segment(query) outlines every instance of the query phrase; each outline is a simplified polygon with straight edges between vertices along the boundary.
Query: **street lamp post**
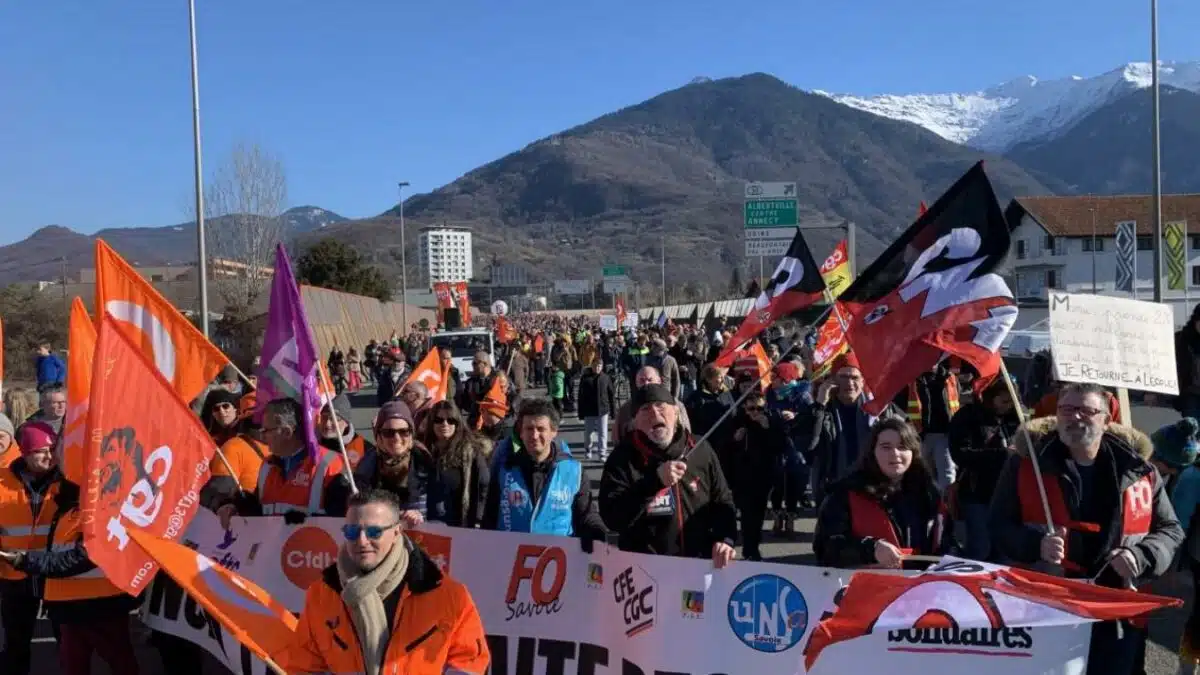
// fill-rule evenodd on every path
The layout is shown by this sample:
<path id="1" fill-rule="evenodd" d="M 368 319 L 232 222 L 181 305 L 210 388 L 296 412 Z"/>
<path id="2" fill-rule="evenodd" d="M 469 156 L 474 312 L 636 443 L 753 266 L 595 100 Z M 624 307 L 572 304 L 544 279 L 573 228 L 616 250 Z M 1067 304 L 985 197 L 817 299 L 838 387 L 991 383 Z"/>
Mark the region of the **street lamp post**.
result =
<path id="1" fill-rule="evenodd" d="M 1151 57 L 1152 79 L 1152 109 L 1153 183 L 1152 216 L 1153 222 L 1153 297 L 1155 303 L 1163 302 L 1162 274 L 1163 268 L 1163 244 L 1161 158 L 1160 127 L 1160 98 L 1158 48 L 1158 23 L 1157 0 L 1151 0 Z"/>
<path id="2" fill-rule="evenodd" d="M 1091 254 L 1092 276 L 1092 291 L 1094 295 L 1097 294 L 1097 218 L 1095 205 L 1088 210 L 1091 212 L 1092 228 Z"/>
<path id="3" fill-rule="evenodd" d="M 407 277 L 406 254 L 406 244 L 403 189 L 411 184 L 406 181 L 398 182 L 400 226 L 401 254 L 401 263 L 402 269 L 401 280 L 402 300 L 401 304 L 402 330 L 406 335 L 409 329 L 407 319 Z"/>
<path id="4" fill-rule="evenodd" d="M 189 0 L 189 24 L 191 60 L 192 106 L 194 153 L 194 180 L 197 235 L 198 277 L 201 329 L 206 338 L 209 334 L 209 321 L 207 279 L 207 261 L 205 235 L 200 122 L 195 5 L 195 0 Z"/>

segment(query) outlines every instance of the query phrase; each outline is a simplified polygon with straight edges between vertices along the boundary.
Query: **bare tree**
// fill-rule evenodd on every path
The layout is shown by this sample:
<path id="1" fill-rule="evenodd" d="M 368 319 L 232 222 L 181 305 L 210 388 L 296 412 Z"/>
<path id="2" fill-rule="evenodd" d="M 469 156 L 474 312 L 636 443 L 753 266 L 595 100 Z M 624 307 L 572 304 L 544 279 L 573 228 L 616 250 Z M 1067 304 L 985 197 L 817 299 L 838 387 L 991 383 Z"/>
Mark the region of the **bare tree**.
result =
<path id="1" fill-rule="evenodd" d="M 287 239 L 286 225 L 283 213 L 287 204 L 287 182 L 281 158 L 255 144 L 238 143 L 233 149 L 227 161 L 212 174 L 205 187 L 206 242 L 209 248 L 210 279 L 227 304 L 227 309 L 244 311 L 251 308 L 268 287 L 274 261 L 273 254 L 276 244 Z"/>

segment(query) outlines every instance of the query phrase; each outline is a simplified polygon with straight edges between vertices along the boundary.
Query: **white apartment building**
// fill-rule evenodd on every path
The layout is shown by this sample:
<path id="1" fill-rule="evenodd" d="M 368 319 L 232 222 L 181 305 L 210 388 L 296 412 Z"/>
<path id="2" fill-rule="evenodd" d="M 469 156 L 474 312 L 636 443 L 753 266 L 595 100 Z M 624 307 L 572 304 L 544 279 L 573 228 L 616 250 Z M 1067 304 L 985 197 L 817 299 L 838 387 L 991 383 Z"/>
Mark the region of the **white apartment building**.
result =
<path id="1" fill-rule="evenodd" d="M 470 281 L 473 276 L 473 267 L 472 232 L 465 227 L 442 226 L 424 227 L 420 229 L 418 242 L 419 250 L 419 265 L 425 274 L 427 282 L 431 287 L 434 282 L 449 282 Z"/>
<path id="2" fill-rule="evenodd" d="M 1050 291 L 1130 296 L 1115 290 L 1116 266 L 1115 232 L 1117 222 L 1137 221 L 1136 290 L 1138 299 L 1149 300 L 1153 297 L 1153 239 L 1152 198 L 1147 195 L 1127 196 L 1017 197 L 1006 208 L 1006 218 L 1013 228 L 1011 264 L 1015 276 L 1010 281 L 1022 308 L 1017 328 L 1025 327 L 1045 317 L 1045 305 Z M 1182 325 L 1200 297 L 1200 194 L 1163 195 L 1162 222 L 1184 221 L 1188 222 L 1185 246 L 1185 290 L 1168 289 L 1166 254 L 1164 245 L 1163 282 L 1163 301 L 1173 305 L 1177 324 Z"/>

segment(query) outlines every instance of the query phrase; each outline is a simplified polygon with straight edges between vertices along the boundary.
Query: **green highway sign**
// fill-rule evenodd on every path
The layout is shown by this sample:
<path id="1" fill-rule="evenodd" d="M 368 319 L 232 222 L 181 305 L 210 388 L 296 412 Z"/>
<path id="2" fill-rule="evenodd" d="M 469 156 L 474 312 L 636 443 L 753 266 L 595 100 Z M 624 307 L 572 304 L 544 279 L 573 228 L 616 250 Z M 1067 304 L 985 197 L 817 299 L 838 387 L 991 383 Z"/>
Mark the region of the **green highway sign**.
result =
<path id="1" fill-rule="evenodd" d="M 621 265 L 605 265 L 602 269 L 602 277 L 628 277 L 628 271 L 626 267 Z"/>
<path id="2" fill-rule="evenodd" d="M 745 201 L 744 214 L 745 228 L 797 227 L 798 223 L 798 199 L 754 199 Z"/>

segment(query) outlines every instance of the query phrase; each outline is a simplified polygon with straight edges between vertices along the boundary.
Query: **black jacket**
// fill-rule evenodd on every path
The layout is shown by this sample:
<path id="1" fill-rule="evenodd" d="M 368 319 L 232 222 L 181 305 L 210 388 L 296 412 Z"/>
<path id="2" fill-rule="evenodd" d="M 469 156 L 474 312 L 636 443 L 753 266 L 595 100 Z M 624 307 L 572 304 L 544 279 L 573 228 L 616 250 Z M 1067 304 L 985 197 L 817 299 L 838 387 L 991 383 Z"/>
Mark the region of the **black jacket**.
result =
<path id="1" fill-rule="evenodd" d="M 989 504 L 997 481 L 1009 455 L 1008 448 L 1020 424 L 1015 410 L 1002 418 L 998 417 L 985 402 L 964 405 L 951 421 L 948 434 L 949 449 L 953 460 L 959 469 L 957 500 L 964 503 Z"/>
<path id="2" fill-rule="evenodd" d="M 439 521 L 451 526 L 473 528 L 482 520 L 484 504 L 490 482 L 490 463 L 491 441 L 485 437 L 472 434 L 446 450 L 451 453 L 459 453 L 457 457 L 435 457 L 435 478 L 430 482 L 428 519 Z"/>
<path id="3" fill-rule="evenodd" d="M 853 534 L 849 498 L 851 492 L 869 495 L 865 490 L 867 478 L 860 468 L 844 479 L 830 486 L 819 510 L 813 543 L 814 553 L 820 565 L 833 567 L 850 568 L 876 564 L 874 549 L 878 539 L 874 537 L 858 537 Z M 922 555 L 940 555 L 955 552 L 952 522 L 943 521 L 940 538 L 934 539 L 934 529 L 940 503 L 936 487 L 931 481 L 924 485 L 908 485 L 880 502 L 894 529 L 902 549 L 914 548 L 914 553 Z"/>
<path id="4" fill-rule="evenodd" d="M 1123 491 L 1139 479 L 1157 472 L 1148 461 L 1154 447 L 1146 435 L 1130 427 L 1112 424 L 1103 436 L 1101 449 L 1095 464 L 1095 496 L 1112 516 L 1097 523 L 1102 530 L 1097 534 L 1069 532 L 1067 543 L 1067 560 L 1084 568 L 1089 579 L 1100 572 L 1110 551 L 1120 546 Z M 1034 526 L 1023 524 L 1018 490 L 1018 470 L 1029 449 L 1021 434 L 1017 434 L 1017 452 L 1010 456 L 998 480 L 991 505 L 989 526 L 994 550 L 1009 561 L 1021 564 L 1038 564 L 1045 523 Z M 1158 578 L 1170 570 L 1184 534 L 1165 489 L 1165 481 L 1154 474 L 1150 533 L 1130 548 L 1142 572 L 1135 585 Z M 1056 417 L 1033 419 L 1027 425 L 1044 480 L 1058 480 L 1072 520 L 1089 522 L 1081 516 L 1078 472 L 1068 460 L 1069 452 L 1058 438 Z M 1096 581 L 1100 586 L 1121 587 L 1121 582 L 1108 566 Z"/>
<path id="5" fill-rule="evenodd" d="M 589 369 L 583 373 L 580 380 L 577 407 L 579 418 L 596 417 L 613 414 L 616 409 L 615 391 L 608 375 L 602 372 L 598 374 Z"/>
<path id="6" fill-rule="evenodd" d="M 369 488 L 380 488 L 389 490 L 398 496 L 402 510 L 419 510 L 424 518 L 430 519 L 430 513 L 437 513 L 438 504 L 431 504 L 430 485 L 435 478 L 436 471 L 432 458 L 424 447 L 418 443 L 414 443 L 411 452 L 410 468 L 404 485 L 392 485 L 387 483 L 380 471 L 380 452 L 376 447 L 366 452 L 354 471 L 355 484 L 359 491 Z M 325 508 L 327 516 L 345 516 L 349 499 L 352 495 L 348 481 L 332 483 L 325 491 Z"/>
<path id="7" fill-rule="evenodd" d="M 519 439 L 511 438 L 507 441 L 515 444 L 504 460 L 506 468 L 519 467 L 535 503 L 540 499 L 543 489 L 557 462 L 571 457 L 561 449 L 553 453 L 543 462 L 535 463 L 532 457 L 520 447 Z M 607 533 L 596 508 L 585 474 L 582 478 L 581 485 L 573 501 L 572 528 L 575 536 L 581 539 L 605 540 Z M 480 528 L 488 530 L 497 530 L 499 522 L 499 505 L 503 486 L 493 477 L 489 484 Z"/>
<path id="8" fill-rule="evenodd" d="M 780 459 L 788 454 L 793 446 L 788 433 L 788 425 L 776 411 L 766 411 L 767 426 L 763 427 L 740 411 L 727 422 L 732 427 L 725 453 L 728 458 L 729 475 L 725 477 L 736 494 L 764 493 L 770 491 L 780 466 Z M 746 429 L 741 441 L 735 439 L 738 429 Z"/>
<path id="9" fill-rule="evenodd" d="M 733 545 L 737 536 L 737 523 L 733 497 L 714 451 L 706 442 L 693 446 L 696 440 L 677 427 L 675 441 L 664 451 L 646 451 L 649 445 L 636 430 L 615 448 L 605 464 L 600 485 L 600 514 L 606 526 L 617 535 L 620 549 L 632 552 L 702 558 L 710 557 L 714 543 L 723 542 Z M 668 491 L 657 475 L 657 468 L 669 459 L 679 459 L 688 447 L 693 447 L 686 459 L 688 468 L 681 482 Z M 650 513 L 658 507 L 663 513 Z"/>
<path id="10" fill-rule="evenodd" d="M 734 400 L 730 392 L 725 391 L 715 394 L 708 391 L 702 386 L 693 391 L 685 403 L 692 432 L 697 438 L 702 437 L 706 434 L 729 408 L 733 407 Z M 726 419 L 718 430 L 707 439 L 714 449 L 724 447 L 729 436 L 733 430 L 733 424 L 731 419 Z"/>

